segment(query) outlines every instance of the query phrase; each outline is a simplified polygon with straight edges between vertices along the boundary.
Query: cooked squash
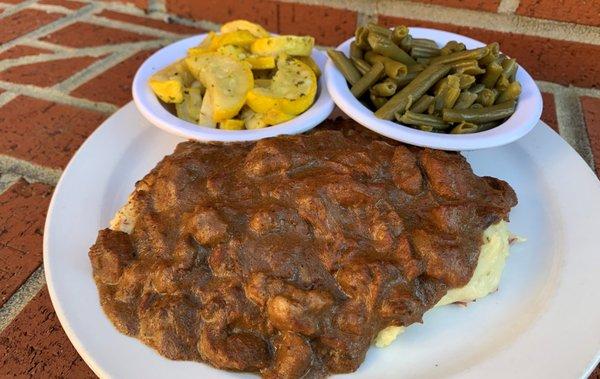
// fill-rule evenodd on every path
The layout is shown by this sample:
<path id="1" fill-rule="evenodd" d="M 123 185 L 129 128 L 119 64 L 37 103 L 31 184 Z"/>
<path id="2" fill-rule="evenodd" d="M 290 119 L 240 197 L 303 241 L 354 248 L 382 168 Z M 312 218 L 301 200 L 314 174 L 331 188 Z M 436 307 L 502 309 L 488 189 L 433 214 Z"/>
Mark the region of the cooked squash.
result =
<path id="1" fill-rule="evenodd" d="M 179 103 L 183 101 L 183 92 L 184 88 L 189 86 L 194 80 L 194 79 L 182 59 L 153 74 L 149 80 L 149 84 L 154 93 L 164 102 L 169 103 Z"/>
<path id="2" fill-rule="evenodd" d="M 282 36 L 262 38 L 257 39 L 252 43 L 251 48 L 252 53 L 259 55 L 269 55 L 276 56 L 283 53 L 290 55 L 301 56 L 309 56 L 311 53 L 314 46 L 314 38 L 309 36 L 299 36 L 286 35 Z"/>
<path id="3" fill-rule="evenodd" d="M 257 38 L 267 37 L 271 34 L 260 25 L 250 22 L 246 20 L 235 20 L 226 23 L 222 25 L 220 29 L 221 33 L 227 33 L 242 30 L 248 31 Z"/>

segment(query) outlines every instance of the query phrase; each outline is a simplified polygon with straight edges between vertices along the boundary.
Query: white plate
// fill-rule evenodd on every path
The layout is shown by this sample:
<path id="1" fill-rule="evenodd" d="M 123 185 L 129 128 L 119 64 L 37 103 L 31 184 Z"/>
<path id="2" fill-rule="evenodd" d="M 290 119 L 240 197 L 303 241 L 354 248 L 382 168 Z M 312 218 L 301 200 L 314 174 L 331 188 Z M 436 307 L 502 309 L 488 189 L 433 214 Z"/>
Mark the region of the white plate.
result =
<path id="1" fill-rule="evenodd" d="M 387 120 L 383 120 L 378 118 L 352 95 L 344 77 L 335 67 L 333 63 L 329 58 L 325 70 L 328 90 L 337 106 L 357 122 L 378 133 L 393 139 L 415 145 L 447 150 L 459 151 L 480 149 L 504 145 L 514 141 L 526 135 L 539 121 L 542 109 L 542 100 L 540 92 L 532 77 L 519 65 L 516 77 L 522 87 L 522 92 L 518 100 L 516 109 L 513 115 L 498 127 L 482 132 L 470 134 L 456 135 L 425 132 Z M 486 46 L 482 42 L 457 34 L 433 29 L 410 27 L 409 31 L 412 36 L 418 38 L 428 38 L 437 42 L 440 47 L 452 40 L 464 43 L 468 49 Z M 350 43 L 355 39 L 351 38 L 339 45 L 337 49 L 348 55 Z"/>
<path id="2" fill-rule="evenodd" d="M 324 74 L 318 79 L 318 88 L 314 104 L 303 113 L 291 120 L 280 124 L 261 129 L 247 130 L 222 130 L 194 124 L 178 118 L 163 107 L 148 85 L 148 80 L 152 74 L 174 62 L 185 57 L 188 48 L 196 46 L 205 38 L 207 34 L 203 34 L 187 38 L 166 46 L 153 54 L 140 66 L 134 78 L 132 86 L 132 95 L 137 108 L 146 119 L 156 126 L 166 131 L 186 138 L 204 141 L 249 141 L 284 134 L 294 134 L 303 132 L 313 128 L 328 117 L 333 109 L 334 104 L 326 88 Z M 312 57 L 324 73 L 327 59 L 325 53 L 313 48 Z"/>
<path id="3" fill-rule="evenodd" d="M 519 204 L 511 213 L 511 230 L 528 238 L 527 242 L 513 247 L 498 292 L 465 308 L 449 306 L 433 310 L 426 315 L 424 324 L 412 326 L 388 349 L 371 348 L 365 361 L 352 378 L 426 378 L 452 376 L 467 378 L 572 378 L 585 376 L 598 361 L 600 346 L 599 258 L 597 236 L 600 229 L 600 183 L 579 156 L 561 139 L 544 124 L 539 124 L 532 133 L 514 144 L 466 154 L 476 172 L 505 179 L 513 186 L 519 196 Z M 130 103 L 107 120 L 84 144 L 68 166 L 55 190 L 48 214 L 44 237 L 44 260 L 47 283 L 56 312 L 67 334 L 82 357 L 100 377 L 178 378 L 239 377 L 240 374 L 217 370 L 201 363 L 168 361 L 137 340 L 118 333 L 102 312 L 87 253 L 99 230 L 106 227 L 114 212 L 124 204 L 136 181 L 144 176 L 166 154 L 170 154 L 177 143 L 183 140 L 151 126 Z"/>

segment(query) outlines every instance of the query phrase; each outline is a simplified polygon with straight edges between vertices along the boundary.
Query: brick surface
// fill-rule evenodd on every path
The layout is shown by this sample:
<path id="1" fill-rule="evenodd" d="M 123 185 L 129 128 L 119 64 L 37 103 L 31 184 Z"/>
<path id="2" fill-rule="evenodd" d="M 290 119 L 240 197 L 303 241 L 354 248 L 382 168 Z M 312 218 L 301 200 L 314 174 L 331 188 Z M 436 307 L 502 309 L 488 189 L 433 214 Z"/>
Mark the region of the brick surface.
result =
<path id="1" fill-rule="evenodd" d="M 44 41 L 71 47 L 87 47 L 112 44 L 116 44 L 149 40 L 153 39 L 153 37 L 108 27 L 86 23 L 78 22 L 57 31 L 48 36 L 43 38 Z"/>
<path id="2" fill-rule="evenodd" d="M 143 62 L 154 51 L 143 51 L 122 62 L 101 74 L 74 90 L 71 95 L 96 101 L 108 102 L 120 106 L 124 105 L 131 100 L 131 85 L 133 77 L 137 69 Z"/>
<path id="3" fill-rule="evenodd" d="M 0 60 L 17 58 L 25 56 L 36 55 L 44 53 L 48 53 L 51 51 L 47 50 L 28 46 L 21 45 L 17 45 L 1 53 L 0 54 Z"/>
<path id="4" fill-rule="evenodd" d="M 0 108 L 0 154 L 6 154 L 18 158 L 28 160 L 47 167 L 60 168 L 64 167 L 72 155 L 89 134 L 105 119 L 105 115 L 95 112 L 67 105 L 54 103 L 24 96 L 19 96 Z"/>
<path id="5" fill-rule="evenodd" d="M 596 173 L 600 175 L 600 98 L 585 97 L 581 97 L 581 104 L 587 129 L 594 158 Z"/>
<path id="6" fill-rule="evenodd" d="M 135 16 L 117 12 L 108 10 L 105 10 L 97 15 L 114 20 L 122 21 L 135 24 L 167 31 L 184 35 L 193 34 L 197 34 L 205 32 L 205 30 L 178 24 L 171 23 L 160 20 L 149 19 L 144 17 Z"/>
<path id="7" fill-rule="evenodd" d="M 492 12 L 495 12 L 498 8 L 500 0 L 416 0 L 419 2 L 459 8 L 468 9 L 480 10 Z"/>
<path id="8" fill-rule="evenodd" d="M 58 19 L 62 17 L 62 15 L 55 13 L 47 13 L 43 11 L 29 9 L 25 9 L 0 20 L 0 45 L 30 32 L 42 26 Z"/>
<path id="9" fill-rule="evenodd" d="M 215 22 L 221 23 L 236 19 L 245 19 L 259 23 L 269 30 L 275 32 L 279 31 L 278 24 L 278 5 L 275 1 L 263 0 L 246 1 L 230 0 L 208 0 L 200 1 L 178 0 L 169 0 L 167 3 L 167 11 L 183 17 L 199 20 L 209 20 Z"/>
<path id="10" fill-rule="evenodd" d="M 5 3 L 12 4 L 17 4 L 22 2 L 25 0 L 4 0 L 1 2 Z"/>
<path id="11" fill-rule="evenodd" d="M 148 0 L 126 0 L 128 1 L 122 0 L 102 0 L 103 2 L 110 3 L 121 3 L 129 5 L 133 5 L 141 9 L 147 9 L 148 7 Z"/>
<path id="12" fill-rule="evenodd" d="M 458 33 L 488 43 L 496 41 L 500 43 L 501 49 L 504 53 L 516 58 L 519 63 L 537 80 L 544 80 L 567 85 L 571 84 L 583 87 L 600 87 L 600 67 L 595 59 L 589 57 L 600 57 L 600 45 L 593 45 L 555 40 L 546 38 L 491 31 L 483 29 L 458 26 L 434 22 L 384 16 L 380 16 L 379 20 L 382 24 L 390 26 L 401 24 L 409 26 L 416 26 L 429 27 Z"/>
<path id="13" fill-rule="evenodd" d="M 38 3 L 40 4 L 55 5 L 61 6 L 69 9 L 76 10 L 81 8 L 85 6 L 87 4 L 83 3 L 74 1 L 64 0 L 40 0 Z"/>
<path id="14" fill-rule="evenodd" d="M 550 127 L 558 133 L 559 132 L 558 125 L 554 95 L 550 93 L 542 93 L 543 105 L 543 112 L 542 110 L 541 120 L 548 124 Z"/>
<path id="15" fill-rule="evenodd" d="M 20 179 L 0 196 L 0 306 L 11 296 L 42 262 L 42 238 L 46 211 L 51 197 L 52 187 L 39 183 L 30 184 Z"/>
<path id="16" fill-rule="evenodd" d="M 600 26 L 600 2 L 597 0 L 563 0 L 559 1 L 553 0 L 521 0 L 516 12 L 518 14 L 531 17 L 564 21 L 595 26 Z"/>
<path id="17" fill-rule="evenodd" d="M 29 84 L 44 87 L 52 86 L 69 78 L 74 74 L 95 62 L 99 58 L 85 57 L 63 59 L 24 65 L 13 67 L 1 72 L 0 73 L 0 80 L 23 84 Z"/>
<path id="18" fill-rule="evenodd" d="M 315 37 L 317 43 L 324 45 L 337 45 L 345 40 L 354 33 L 356 26 L 357 16 L 356 12 L 352 11 L 330 8 L 330 7 L 288 3 L 281 3 L 279 6 L 279 32 L 282 34 L 296 34 L 300 35 L 309 34 Z"/>
<path id="19" fill-rule="evenodd" d="M 47 378 L 96 378 L 92 372 L 78 354 L 72 345 L 61 327 L 53 308 L 46 288 L 44 287 L 5 330 L 0 335 L 0 377 Z"/>

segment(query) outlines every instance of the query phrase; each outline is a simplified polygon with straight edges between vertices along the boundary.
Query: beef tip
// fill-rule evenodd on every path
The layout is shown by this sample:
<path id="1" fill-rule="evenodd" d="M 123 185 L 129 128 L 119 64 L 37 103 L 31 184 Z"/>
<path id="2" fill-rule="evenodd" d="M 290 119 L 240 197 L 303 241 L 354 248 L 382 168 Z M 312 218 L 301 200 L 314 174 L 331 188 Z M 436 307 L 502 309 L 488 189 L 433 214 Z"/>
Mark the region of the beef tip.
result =
<path id="1" fill-rule="evenodd" d="M 311 346 L 305 338 L 298 334 L 290 332 L 282 332 L 275 337 L 273 345 L 275 351 L 272 365 L 261 373 L 266 379 L 297 379 L 303 377 L 307 372 L 313 359 L 313 354 Z"/>
<path id="2" fill-rule="evenodd" d="M 318 319 L 312 315 L 307 307 L 300 303 L 287 298 L 283 296 L 276 296 L 267 302 L 267 312 L 269 320 L 277 330 L 287 331 L 294 331 L 306 335 L 315 335 L 319 330 L 319 326 Z"/>
<path id="3" fill-rule="evenodd" d="M 417 165 L 417 160 L 414 154 L 405 146 L 397 146 L 394 151 L 391 170 L 394 183 L 399 189 L 411 195 L 417 195 L 422 189 L 423 178 L 420 170 Z"/>
<path id="4" fill-rule="evenodd" d="M 227 225 L 215 209 L 209 208 L 201 208 L 195 210 L 188 223 L 189 231 L 198 244 L 203 245 L 214 245 L 222 241 L 226 235 L 227 231 Z"/>
<path id="5" fill-rule="evenodd" d="M 109 229 L 104 229 L 99 232 L 97 239 L 94 245 L 90 248 L 89 255 L 92 265 L 94 276 L 96 280 L 104 284 L 113 285 L 117 283 L 122 274 L 124 269 L 134 257 L 134 252 L 129 235 L 123 232 Z"/>

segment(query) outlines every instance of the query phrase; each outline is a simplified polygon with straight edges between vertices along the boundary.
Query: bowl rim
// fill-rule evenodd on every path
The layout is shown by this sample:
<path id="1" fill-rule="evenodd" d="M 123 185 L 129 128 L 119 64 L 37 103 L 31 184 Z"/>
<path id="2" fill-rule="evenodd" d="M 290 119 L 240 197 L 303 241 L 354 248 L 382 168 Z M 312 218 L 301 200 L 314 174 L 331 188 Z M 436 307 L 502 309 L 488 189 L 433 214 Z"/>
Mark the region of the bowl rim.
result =
<path id="1" fill-rule="evenodd" d="M 517 73 L 517 80 L 521 83 L 522 89 L 515 111 L 506 121 L 494 128 L 486 131 L 470 134 L 444 134 L 421 131 L 395 122 L 379 119 L 367 108 L 352 95 L 344 77 L 336 68 L 329 58 L 325 70 L 328 90 L 336 105 L 346 114 L 360 124 L 384 136 L 410 144 L 418 146 L 457 151 L 482 149 L 504 145 L 512 142 L 524 136 L 539 122 L 543 106 L 542 98 L 539 89 L 533 79 L 520 64 Z M 410 34 L 418 38 L 429 38 L 434 40 L 439 44 L 451 40 L 462 42 L 469 48 L 475 48 L 485 46 L 483 42 L 458 34 L 430 28 L 409 27 Z M 336 47 L 347 55 L 349 46 L 355 37 L 351 37 Z"/>
<path id="2" fill-rule="evenodd" d="M 219 141 L 224 142 L 251 141 L 283 134 L 297 134 L 313 128 L 328 117 L 333 110 L 334 104 L 327 90 L 325 72 L 326 55 L 317 49 L 313 49 L 312 56 L 322 70 L 321 76 L 318 80 L 318 88 L 314 103 L 305 111 L 290 121 L 260 129 L 248 130 L 225 130 L 198 125 L 178 118 L 163 107 L 147 83 L 151 75 L 160 69 L 166 67 L 166 60 L 171 63 L 186 56 L 187 48 L 198 45 L 209 33 L 202 33 L 175 42 L 163 47 L 154 53 L 143 62 L 137 70 L 132 83 L 132 96 L 137 109 L 150 123 L 170 133 L 187 138 L 202 141 Z"/>

